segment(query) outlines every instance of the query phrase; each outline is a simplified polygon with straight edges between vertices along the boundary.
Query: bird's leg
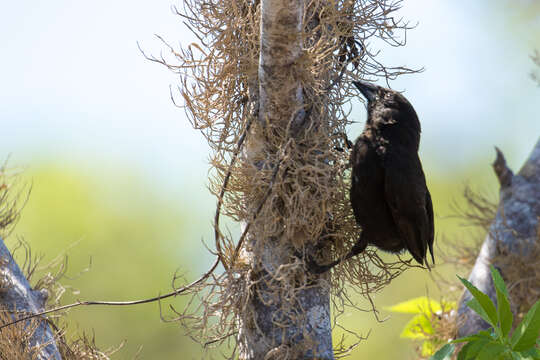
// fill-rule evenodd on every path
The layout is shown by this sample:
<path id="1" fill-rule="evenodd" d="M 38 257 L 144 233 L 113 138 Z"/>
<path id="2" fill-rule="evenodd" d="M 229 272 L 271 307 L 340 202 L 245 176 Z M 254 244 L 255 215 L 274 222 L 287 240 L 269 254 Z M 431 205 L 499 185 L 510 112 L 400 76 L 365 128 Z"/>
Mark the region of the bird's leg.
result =
<path id="1" fill-rule="evenodd" d="M 336 135 L 340 135 L 344 140 L 345 146 L 347 150 L 348 150 L 352 149 L 353 145 L 351 141 L 348 138 L 346 133 L 345 132 L 341 132 Z M 344 149 L 341 147 L 336 146 L 334 149 L 341 152 L 344 152 Z"/>
<path id="2" fill-rule="evenodd" d="M 306 264 L 309 271 L 315 274 L 321 274 L 326 272 L 342 262 L 347 260 L 357 255 L 365 250 L 368 244 L 367 240 L 362 233 L 359 239 L 351 249 L 347 255 L 330 263 L 325 265 L 321 265 L 316 263 L 312 256 L 308 255 L 306 259 Z"/>
<path id="3" fill-rule="evenodd" d="M 324 265 L 320 265 L 316 263 L 314 259 L 310 256 L 309 256 L 305 259 L 307 268 L 311 273 L 316 274 L 322 274 L 326 272 L 335 266 L 340 263 L 340 259 L 336 260 L 329 264 Z"/>
<path id="4" fill-rule="evenodd" d="M 348 138 L 346 133 L 345 132 L 340 134 L 343 136 L 345 144 L 348 150 L 349 150 L 353 148 L 353 144 Z"/>

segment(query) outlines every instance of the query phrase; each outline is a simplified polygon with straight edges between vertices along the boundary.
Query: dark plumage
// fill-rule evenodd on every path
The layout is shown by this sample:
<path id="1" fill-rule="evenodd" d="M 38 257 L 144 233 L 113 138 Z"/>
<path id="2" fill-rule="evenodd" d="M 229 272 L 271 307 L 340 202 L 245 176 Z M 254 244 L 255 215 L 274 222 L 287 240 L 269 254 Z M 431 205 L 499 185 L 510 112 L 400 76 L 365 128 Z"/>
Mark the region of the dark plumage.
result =
<path id="1" fill-rule="evenodd" d="M 327 265 L 318 265 L 310 260 L 308 266 L 316 273 L 325 272 L 340 262 L 364 251 L 368 244 L 373 245 L 384 251 L 397 253 L 408 250 L 417 262 L 429 266 L 426 257 L 428 248 L 433 260 L 434 224 L 432 202 L 418 154 L 421 129 L 417 114 L 407 99 L 398 92 L 365 82 L 352 82 L 368 100 L 368 120 L 362 133 L 356 140 L 351 155 L 352 175 L 350 199 L 356 220 L 363 230 L 357 242 L 346 256 Z"/>

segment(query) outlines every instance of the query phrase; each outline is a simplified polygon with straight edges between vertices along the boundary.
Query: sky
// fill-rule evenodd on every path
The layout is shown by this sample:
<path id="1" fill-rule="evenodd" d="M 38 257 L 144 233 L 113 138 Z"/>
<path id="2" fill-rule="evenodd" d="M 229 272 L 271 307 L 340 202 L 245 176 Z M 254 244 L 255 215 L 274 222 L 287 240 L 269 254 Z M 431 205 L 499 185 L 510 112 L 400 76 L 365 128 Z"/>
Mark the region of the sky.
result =
<path id="1" fill-rule="evenodd" d="M 148 178 L 151 183 L 166 183 L 172 186 L 183 181 L 198 181 L 206 176 L 208 150 L 199 133 L 193 130 L 185 119 L 183 111 L 173 107 L 169 97 L 169 85 L 174 85 L 178 78 L 165 69 L 144 59 L 137 45 L 137 41 L 146 52 L 158 54 L 162 47 L 153 34 L 168 35 L 173 43 L 185 43 L 191 41 L 178 16 L 174 16 L 170 10 L 171 2 L 159 0 L 150 2 L 106 1 L 79 2 L 69 1 L 29 2 L 12 2 L 0 16 L 0 41 L 3 55 L 0 61 L 0 122 L 2 126 L 0 152 L 0 159 L 11 153 L 10 163 L 31 168 L 41 161 L 51 161 L 76 165 L 89 171 L 97 169 L 130 168 Z"/>

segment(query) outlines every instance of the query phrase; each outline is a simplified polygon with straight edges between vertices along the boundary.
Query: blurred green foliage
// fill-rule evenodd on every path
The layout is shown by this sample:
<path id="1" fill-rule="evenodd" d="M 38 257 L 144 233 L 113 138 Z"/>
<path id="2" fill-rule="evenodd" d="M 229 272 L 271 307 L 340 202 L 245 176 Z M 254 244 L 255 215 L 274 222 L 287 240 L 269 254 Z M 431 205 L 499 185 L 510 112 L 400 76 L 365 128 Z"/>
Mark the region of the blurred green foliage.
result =
<path id="1" fill-rule="evenodd" d="M 184 237 L 186 223 L 201 220 L 192 218 L 188 207 L 183 208 L 180 201 L 173 199 L 165 201 L 161 193 L 128 172 L 106 173 L 86 173 L 80 169 L 48 165 L 24 174 L 32 180 L 32 190 L 29 201 L 22 212 L 20 221 L 9 240 L 8 246 L 19 236 L 29 243 L 34 254 L 45 254 L 43 264 L 65 251 L 68 257 L 68 277 L 60 281 L 69 288 L 61 303 L 70 303 L 77 299 L 123 301 L 151 297 L 171 291 L 171 279 L 177 267 L 191 279 L 196 276 L 204 264 L 199 264 L 194 270 L 195 260 L 185 248 L 196 249 L 198 253 L 206 253 L 199 241 L 190 241 Z M 120 359 L 132 359 L 142 345 L 141 359 L 169 359 L 177 357 L 198 359 L 200 351 L 191 340 L 185 337 L 177 323 L 161 323 L 158 303 L 126 307 L 79 307 L 71 311 L 69 333 L 94 332 L 98 346 L 103 349 L 117 345 L 127 339 L 126 346 L 113 357 Z M 168 308 L 169 304 L 181 309 L 184 300 L 179 298 L 161 303 L 165 315 L 172 315 Z M 90 263 L 90 271 L 80 274 Z M 70 290 L 81 291 L 72 295 Z"/>
<path id="2" fill-rule="evenodd" d="M 405 326 L 399 337 L 421 341 L 421 349 L 420 354 L 424 357 L 431 356 L 434 352 L 448 341 L 441 336 L 437 336 L 437 327 L 442 317 L 451 312 L 457 310 L 457 301 L 452 301 L 448 302 L 443 299 L 439 302 L 426 296 L 422 296 L 404 301 L 392 306 L 387 309 L 392 312 L 411 314 L 415 314 Z"/>
<path id="3" fill-rule="evenodd" d="M 190 280 L 201 274 L 212 259 L 199 239 L 211 240 L 212 201 L 193 202 L 193 194 L 204 188 L 204 181 L 178 184 L 184 195 L 172 196 L 166 188 L 161 188 L 128 170 L 102 171 L 90 171 L 83 167 L 61 165 L 57 163 L 43 165 L 25 173 L 25 177 L 32 180 L 32 193 L 14 232 L 8 240 L 8 246 L 20 235 L 31 245 L 33 252 L 45 255 L 44 263 L 66 250 L 69 259 L 67 277 L 61 283 L 79 290 L 78 295 L 67 294 L 61 302 L 68 303 L 77 299 L 88 300 L 134 300 L 153 296 L 170 291 L 173 274 L 178 268 Z M 140 359 L 201 359 L 202 349 L 185 336 L 178 324 L 161 322 L 157 303 L 127 307 L 82 307 L 73 309 L 69 315 L 70 324 L 68 334 L 94 331 L 97 345 L 104 349 L 127 340 L 127 344 L 113 358 L 120 359 L 133 358 L 142 344 Z M 454 212 L 451 204 L 463 202 L 461 195 L 465 182 L 492 194 L 495 202 L 497 195 L 495 181 L 487 161 L 466 174 L 440 175 L 427 173 L 436 215 L 436 254 L 440 252 L 445 238 L 457 238 L 467 242 L 468 230 L 460 228 L 460 220 L 450 217 Z M 372 313 L 352 310 L 338 320 L 340 325 L 361 335 L 371 334 L 353 352 L 351 359 L 376 358 L 381 360 L 413 358 L 414 352 L 409 341 L 398 337 L 409 317 L 405 315 L 395 314 L 384 322 L 378 322 Z M 411 268 L 373 298 L 384 320 L 390 314 L 382 308 L 407 299 L 427 294 L 437 300 L 441 291 L 428 272 Z M 185 299 L 178 298 L 161 304 L 165 315 L 174 316 L 168 309 L 169 304 L 181 310 Z M 350 344 L 357 339 L 336 326 L 334 337 L 336 342 L 345 334 Z M 361 308 L 369 309 L 369 304 L 361 297 L 353 297 Z M 454 270 L 440 266 L 435 271 L 454 275 Z M 90 256 L 93 263 L 89 272 L 78 274 L 89 265 Z"/>

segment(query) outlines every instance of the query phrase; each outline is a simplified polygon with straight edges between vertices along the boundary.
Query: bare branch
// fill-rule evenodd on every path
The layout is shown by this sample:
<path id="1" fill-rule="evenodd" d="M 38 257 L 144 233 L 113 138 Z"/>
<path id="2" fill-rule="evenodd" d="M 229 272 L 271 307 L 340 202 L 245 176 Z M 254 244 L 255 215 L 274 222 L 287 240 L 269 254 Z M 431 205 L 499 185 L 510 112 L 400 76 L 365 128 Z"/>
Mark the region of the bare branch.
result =
<path id="1" fill-rule="evenodd" d="M 492 300 L 496 301 L 495 291 L 490 274 L 489 267 L 491 263 L 499 268 L 503 277 L 511 284 L 519 280 L 512 275 L 520 263 L 534 263 L 536 259 L 530 257 L 538 256 L 540 244 L 539 228 L 540 210 L 540 138 L 527 161 L 516 175 L 506 166 L 502 153 L 497 149 L 497 159 L 494 164 L 494 168 L 501 184 L 500 195 L 500 200 L 496 216 L 492 223 L 468 280 L 489 296 Z M 461 299 L 458 314 L 465 319 L 459 329 L 458 336 L 465 336 L 490 327 L 465 304 L 472 298 L 467 290 Z M 519 279 L 523 274 L 519 271 Z"/>

